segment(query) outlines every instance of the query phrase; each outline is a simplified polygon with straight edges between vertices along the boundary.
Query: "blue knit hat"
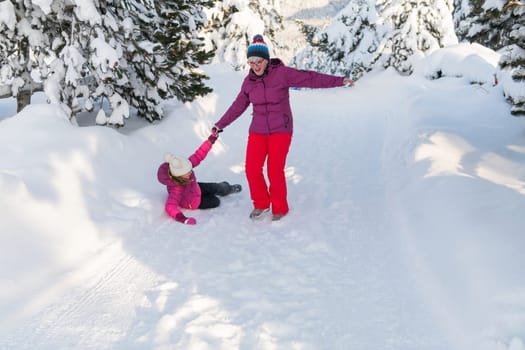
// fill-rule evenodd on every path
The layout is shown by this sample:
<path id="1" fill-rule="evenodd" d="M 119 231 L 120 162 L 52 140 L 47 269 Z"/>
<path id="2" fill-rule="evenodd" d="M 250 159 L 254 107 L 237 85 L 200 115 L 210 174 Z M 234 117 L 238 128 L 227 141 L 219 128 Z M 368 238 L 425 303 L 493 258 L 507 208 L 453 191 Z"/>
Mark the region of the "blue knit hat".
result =
<path id="1" fill-rule="evenodd" d="M 262 35 L 258 34 L 253 37 L 252 43 L 248 46 L 247 54 L 247 58 L 253 57 L 258 57 L 263 58 L 267 60 L 270 58 L 269 51 L 267 44 L 265 43 Z"/>

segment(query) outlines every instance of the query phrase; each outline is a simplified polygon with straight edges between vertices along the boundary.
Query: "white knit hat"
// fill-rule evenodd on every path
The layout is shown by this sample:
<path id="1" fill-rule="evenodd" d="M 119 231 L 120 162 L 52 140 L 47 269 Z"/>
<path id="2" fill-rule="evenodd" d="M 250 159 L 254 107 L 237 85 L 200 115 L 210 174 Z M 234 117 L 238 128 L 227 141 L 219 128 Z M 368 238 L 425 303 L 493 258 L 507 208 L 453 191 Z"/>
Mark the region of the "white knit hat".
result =
<path id="1" fill-rule="evenodd" d="M 170 171 L 172 175 L 176 177 L 181 176 L 186 174 L 192 170 L 192 165 L 190 161 L 188 159 L 179 157 L 174 155 L 168 152 L 165 156 L 165 161 L 168 162 Z"/>

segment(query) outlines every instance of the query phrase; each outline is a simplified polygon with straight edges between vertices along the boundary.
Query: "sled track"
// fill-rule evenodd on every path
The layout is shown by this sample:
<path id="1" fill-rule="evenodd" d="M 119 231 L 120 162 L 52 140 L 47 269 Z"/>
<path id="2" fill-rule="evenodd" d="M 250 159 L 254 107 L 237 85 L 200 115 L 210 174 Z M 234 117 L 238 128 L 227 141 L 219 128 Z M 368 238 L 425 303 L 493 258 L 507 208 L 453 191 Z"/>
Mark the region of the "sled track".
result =
<path id="1" fill-rule="evenodd" d="M 119 339 L 126 330 L 125 320 L 129 320 L 135 309 L 128 307 L 141 299 L 137 296 L 153 283 L 153 274 L 132 257 L 121 250 L 120 245 L 115 243 L 104 248 L 97 257 L 88 257 L 77 270 L 73 271 L 61 280 L 56 282 L 41 293 L 40 301 L 34 303 L 46 303 L 46 306 L 37 313 L 22 328 L 15 330 L 5 342 L 0 342 L 0 349 L 34 349 L 35 344 L 47 344 L 51 348 L 52 344 L 58 343 L 63 344 L 64 339 L 70 339 L 69 343 L 73 348 L 94 349 L 100 349 L 100 343 L 96 340 Z"/>

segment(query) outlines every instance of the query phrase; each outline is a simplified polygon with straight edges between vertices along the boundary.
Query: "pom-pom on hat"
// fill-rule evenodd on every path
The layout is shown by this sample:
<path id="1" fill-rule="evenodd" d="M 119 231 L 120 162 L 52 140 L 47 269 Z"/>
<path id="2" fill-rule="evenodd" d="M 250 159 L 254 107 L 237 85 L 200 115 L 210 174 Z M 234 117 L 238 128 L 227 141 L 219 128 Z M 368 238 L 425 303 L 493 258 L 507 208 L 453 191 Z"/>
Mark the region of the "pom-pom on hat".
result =
<path id="1" fill-rule="evenodd" d="M 176 177 L 181 176 L 186 174 L 192 170 L 192 165 L 190 161 L 188 159 L 179 157 L 174 155 L 168 152 L 165 156 L 165 161 L 168 162 L 171 175 Z"/>
<path id="2" fill-rule="evenodd" d="M 247 54 L 247 58 L 254 57 L 258 57 L 263 58 L 267 60 L 270 58 L 269 51 L 267 44 L 265 43 L 262 35 L 258 34 L 253 37 L 252 43 L 248 46 Z"/>

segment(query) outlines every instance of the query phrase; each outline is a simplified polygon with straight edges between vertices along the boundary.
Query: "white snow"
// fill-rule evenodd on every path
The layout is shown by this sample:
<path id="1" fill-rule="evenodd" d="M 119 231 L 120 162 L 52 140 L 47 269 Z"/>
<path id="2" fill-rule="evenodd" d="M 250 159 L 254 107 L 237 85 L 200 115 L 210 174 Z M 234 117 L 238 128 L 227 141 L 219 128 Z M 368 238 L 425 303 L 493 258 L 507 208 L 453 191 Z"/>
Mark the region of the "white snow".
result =
<path id="1" fill-rule="evenodd" d="M 46 15 L 50 13 L 51 11 L 52 0 L 33 0 L 32 3 L 40 8 Z"/>
<path id="2" fill-rule="evenodd" d="M 2 100 L 0 128 L 0 349 L 276 349 L 525 350 L 524 210 L 525 206 L 525 120 L 511 116 L 499 84 L 474 84 L 453 75 L 430 81 L 422 72 L 405 78 L 390 70 L 365 76 L 352 88 L 291 91 L 295 120 L 295 132 L 287 167 L 291 213 L 280 222 L 252 222 L 248 217 L 251 206 L 243 169 L 249 112 L 225 130 L 206 160 L 195 170 L 200 181 L 227 181 L 243 184 L 243 192 L 224 198 L 219 209 L 185 212 L 198 220 L 197 226 L 186 226 L 173 221 L 162 211 L 167 192 L 156 180 L 156 171 L 166 151 L 189 156 L 207 135 L 211 126 L 234 99 L 245 72 L 232 72 L 225 64 L 205 67 L 215 92 L 190 104 L 167 103 L 168 116 L 162 122 L 123 132 L 100 126 L 74 127 L 55 105 L 33 104 L 14 117 L 4 117 L 13 107 Z M 485 78 L 487 57 L 470 60 L 468 72 Z M 449 67 L 447 58 L 463 57 L 461 52 L 440 55 L 441 68 Z M 435 68 L 436 59 L 420 61 L 421 72 Z"/>
<path id="3" fill-rule="evenodd" d="M 494 84 L 498 73 L 498 68 L 499 54 L 489 49 L 478 44 L 462 43 L 446 47 L 436 51 L 429 55 L 421 66 L 414 68 L 421 70 L 423 75 L 429 78 L 439 76 L 458 77 L 462 77 L 470 83 L 478 83 L 482 84 L 489 83 Z"/>
<path id="4" fill-rule="evenodd" d="M 17 22 L 16 21 L 16 15 L 14 6 L 10 1 L 6 0 L 0 2 L 0 26 L 1 28 L 4 24 L 9 30 L 14 30 Z"/>
<path id="5" fill-rule="evenodd" d="M 83 21 L 89 21 L 93 25 L 100 24 L 101 20 L 101 17 L 96 8 L 92 0 L 73 0 L 75 7 L 75 13 L 78 18 Z"/>

